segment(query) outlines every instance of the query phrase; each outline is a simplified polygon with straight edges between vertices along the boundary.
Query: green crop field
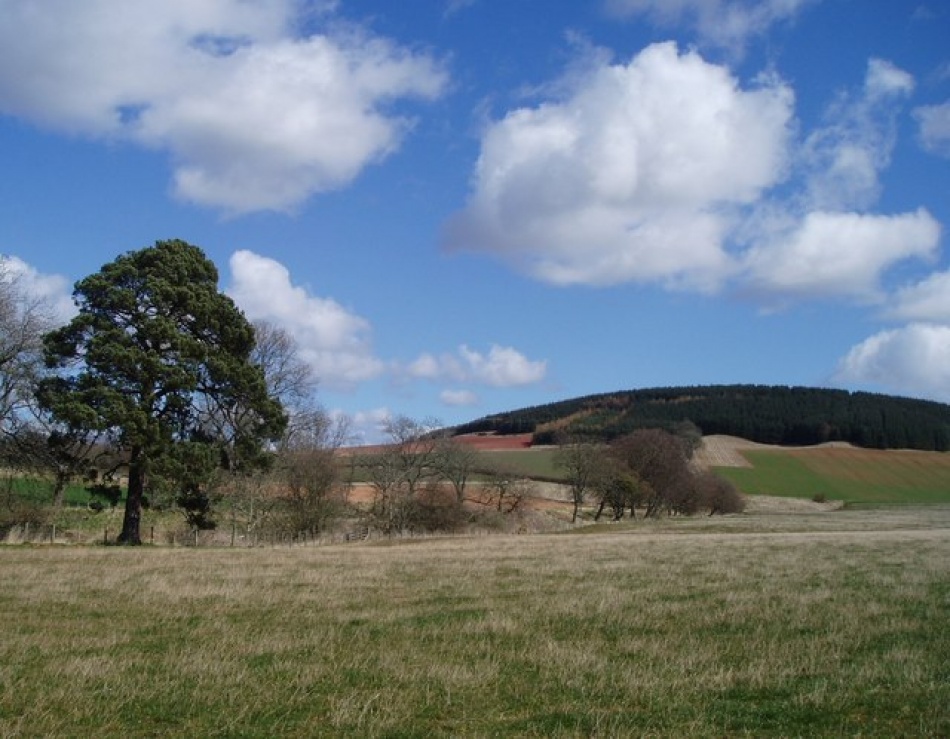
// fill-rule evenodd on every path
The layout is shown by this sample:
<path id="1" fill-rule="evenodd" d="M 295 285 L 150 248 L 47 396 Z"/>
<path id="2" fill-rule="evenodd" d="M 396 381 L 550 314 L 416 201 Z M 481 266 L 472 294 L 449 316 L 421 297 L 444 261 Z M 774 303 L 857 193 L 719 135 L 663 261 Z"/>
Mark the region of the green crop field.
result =
<path id="1" fill-rule="evenodd" d="M 950 506 L 822 513 L 628 522 L 593 533 L 429 539 L 406 542 L 244 549 L 0 546 L 0 735 L 117 737 L 414 736 L 947 736 L 950 732 Z"/>
<path id="2" fill-rule="evenodd" d="M 479 460 L 488 466 L 503 469 L 507 469 L 531 478 L 556 479 L 563 477 L 563 473 L 555 466 L 555 448 L 539 448 L 533 449 L 502 451 L 484 451 L 479 453 Z"/>
<path id="3" fill-rule="evenodd" d="M 802 450 L 754 450 L 742 452 L 751 464 L 752 468 L 718 467 L 716 472 L 732 481 L 743 493 L 805 498 L 818 496 L 855 504 L 926 504 L 950 502 L 950 454 L 940 453 L 870 450 L 834 447 Z"/>

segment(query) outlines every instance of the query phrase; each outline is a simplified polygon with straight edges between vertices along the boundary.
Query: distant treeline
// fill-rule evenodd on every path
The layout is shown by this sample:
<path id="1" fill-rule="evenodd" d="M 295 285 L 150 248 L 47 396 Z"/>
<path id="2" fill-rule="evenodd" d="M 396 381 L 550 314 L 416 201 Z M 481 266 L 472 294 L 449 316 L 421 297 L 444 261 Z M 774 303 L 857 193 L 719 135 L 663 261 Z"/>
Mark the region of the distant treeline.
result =
<path id="1" fill-rule="evenodd" d="M 560 436 L 608 441 L 641 428 L 664 428 L 675 432 L 692 423 L 705 435 L 726 434 L 764 443 L 790 445 L 808 445 L 838 440 L 869 448 L 902 448 L 943 451 L 950 449 L 950 404 L 863 392 L 801 387 L 742 385 L 641 389 L 588 396 L 489 416 L 455 428 L 456 433 L 494 432 L 501 434 L 533 433 L 535 443 L 553 443 Z"/>

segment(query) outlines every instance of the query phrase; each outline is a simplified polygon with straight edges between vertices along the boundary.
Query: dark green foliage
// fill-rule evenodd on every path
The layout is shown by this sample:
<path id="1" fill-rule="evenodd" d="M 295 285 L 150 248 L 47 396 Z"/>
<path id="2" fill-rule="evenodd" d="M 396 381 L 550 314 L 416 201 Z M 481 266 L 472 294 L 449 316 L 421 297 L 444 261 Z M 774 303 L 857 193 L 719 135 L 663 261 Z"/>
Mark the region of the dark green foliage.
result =
<path id="1" fill-rule="evenodd" d="M 533 431 L 532 444 L 536 446 L 544 446 L 557 445 L 560 435 L 556 430 L 547 430 L 543 431 Z"/>
<path id="2" fill-rule="evenodd" d="M 535 432 L 535 443 L 549 443 L 556 438 L 554 428 L 573 437 L 607 442 L 642 428 L 661 428 L 677 433 L 683 423 L 693 423 L 704 435 L 728 434 L 764 443 L 791 445 L 807 445 L 841 440 L 870 448 L 907 448 L 937 451 L 950 451 L 950 404 L 862 392 L 800 387 L 741 385 L 657 388 L 588 396 L 486 417 L 456 428 L 457 433 L 493 431 L 500 433 Z"/>
<path id="3" fill-rule="evenodd" d="M 101 483 L 88 486 L 87 490 L 94 501 L 104 502 L 113 508 L 118 505 L 122 496 L 122 491 L 120 487 L 114 484 Z"/>
<path id="4" fill-rule="evenodd" d="M 202 434 L 189 441 L 177 443 L 159 458 L 154 465 L 153 482 L 150 489 L 149 504 L 160 503 L 161 507 L 166 503 L 173 503 L 181 509 L 189 526 L 193 529 L 208 530 L 216 528 L 212 510 L 215 496 L 211 493 L 220 469 L 224 464 L 219 446 L 213 439 Z"/>
<path id="5" fill-rule="evenodd" d="M 147 484 L 168 474 L 198 473 L 176 481 L 189 496 L 207 478 L 207 455 L 182 453 L 193 445 L 215 448 L 231 470 L 260 463 L 259 452 L 265 441 L 278 438 L 286 423 L 280 404 L 268 396 L 262 371 L 248 360 L 254 345 L 254 329 L 229 298 L 217 290 L 218 271 L 200 249 L 177 239 L 123 255 L 75 285 L 74 296 L 79 312 L 69 324 L 46 335 L 44 342 L 47 367 L 63 369 L 61 375 L 42 381 L 37 393 L 40 404 L 66 427 L 93 434 L 108 432 L 128 455 L 129 484 L 121 542 L 140 543 L 139 518 Z"/>

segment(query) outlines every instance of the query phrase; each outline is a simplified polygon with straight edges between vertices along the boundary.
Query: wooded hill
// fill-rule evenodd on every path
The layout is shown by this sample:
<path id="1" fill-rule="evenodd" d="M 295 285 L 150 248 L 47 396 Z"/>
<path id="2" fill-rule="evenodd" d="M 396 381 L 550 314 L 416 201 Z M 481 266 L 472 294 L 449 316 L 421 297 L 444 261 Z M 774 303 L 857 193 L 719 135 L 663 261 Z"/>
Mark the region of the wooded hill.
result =
<path id="1" fill-rule="evenodd" d="M 763 443 L 790 445 L 807 445 L 840 440 L 868 448 L 900 448 L 940 451 L 950 450 L 950 404 L 863 392 L 802 387 L 741 385 L 643 389 L 593 395 L 488 416 L 457 427 L 455 434 L 486 432 L 502 434 L 533 433 L 535 444 L 554 443 L 560 433 L 575 438 L 608 441 L 641 428 L 659 427 L 674 431 L 696 425 L 703 435 L 728 434 Z"/>

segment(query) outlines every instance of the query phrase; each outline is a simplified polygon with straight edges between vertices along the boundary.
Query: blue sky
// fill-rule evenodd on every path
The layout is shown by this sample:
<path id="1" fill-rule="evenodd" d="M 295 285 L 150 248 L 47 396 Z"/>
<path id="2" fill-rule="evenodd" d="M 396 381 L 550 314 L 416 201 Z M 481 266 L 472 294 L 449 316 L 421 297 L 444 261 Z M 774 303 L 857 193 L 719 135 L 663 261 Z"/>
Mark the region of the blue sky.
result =
<path id="1" fill-rule="evenodd" d="M 71 284 L 124 252 L 176 237 L 201 246 L 220 269 L 221 285 L 249 315 L 288 329 L 320 378 L 319 401 L 370 440 L 387 413 L 458 424 L 489 413 L 587 394 L 650 386 L 746 383 L 834 386 L 950 401 L 950 270 L 946 232 L 950 214 L 950 6 L 936 0 L 218 0 L 158 3 L 142 0 L 0 0 L 0 254 L 68 316 Z"/>

